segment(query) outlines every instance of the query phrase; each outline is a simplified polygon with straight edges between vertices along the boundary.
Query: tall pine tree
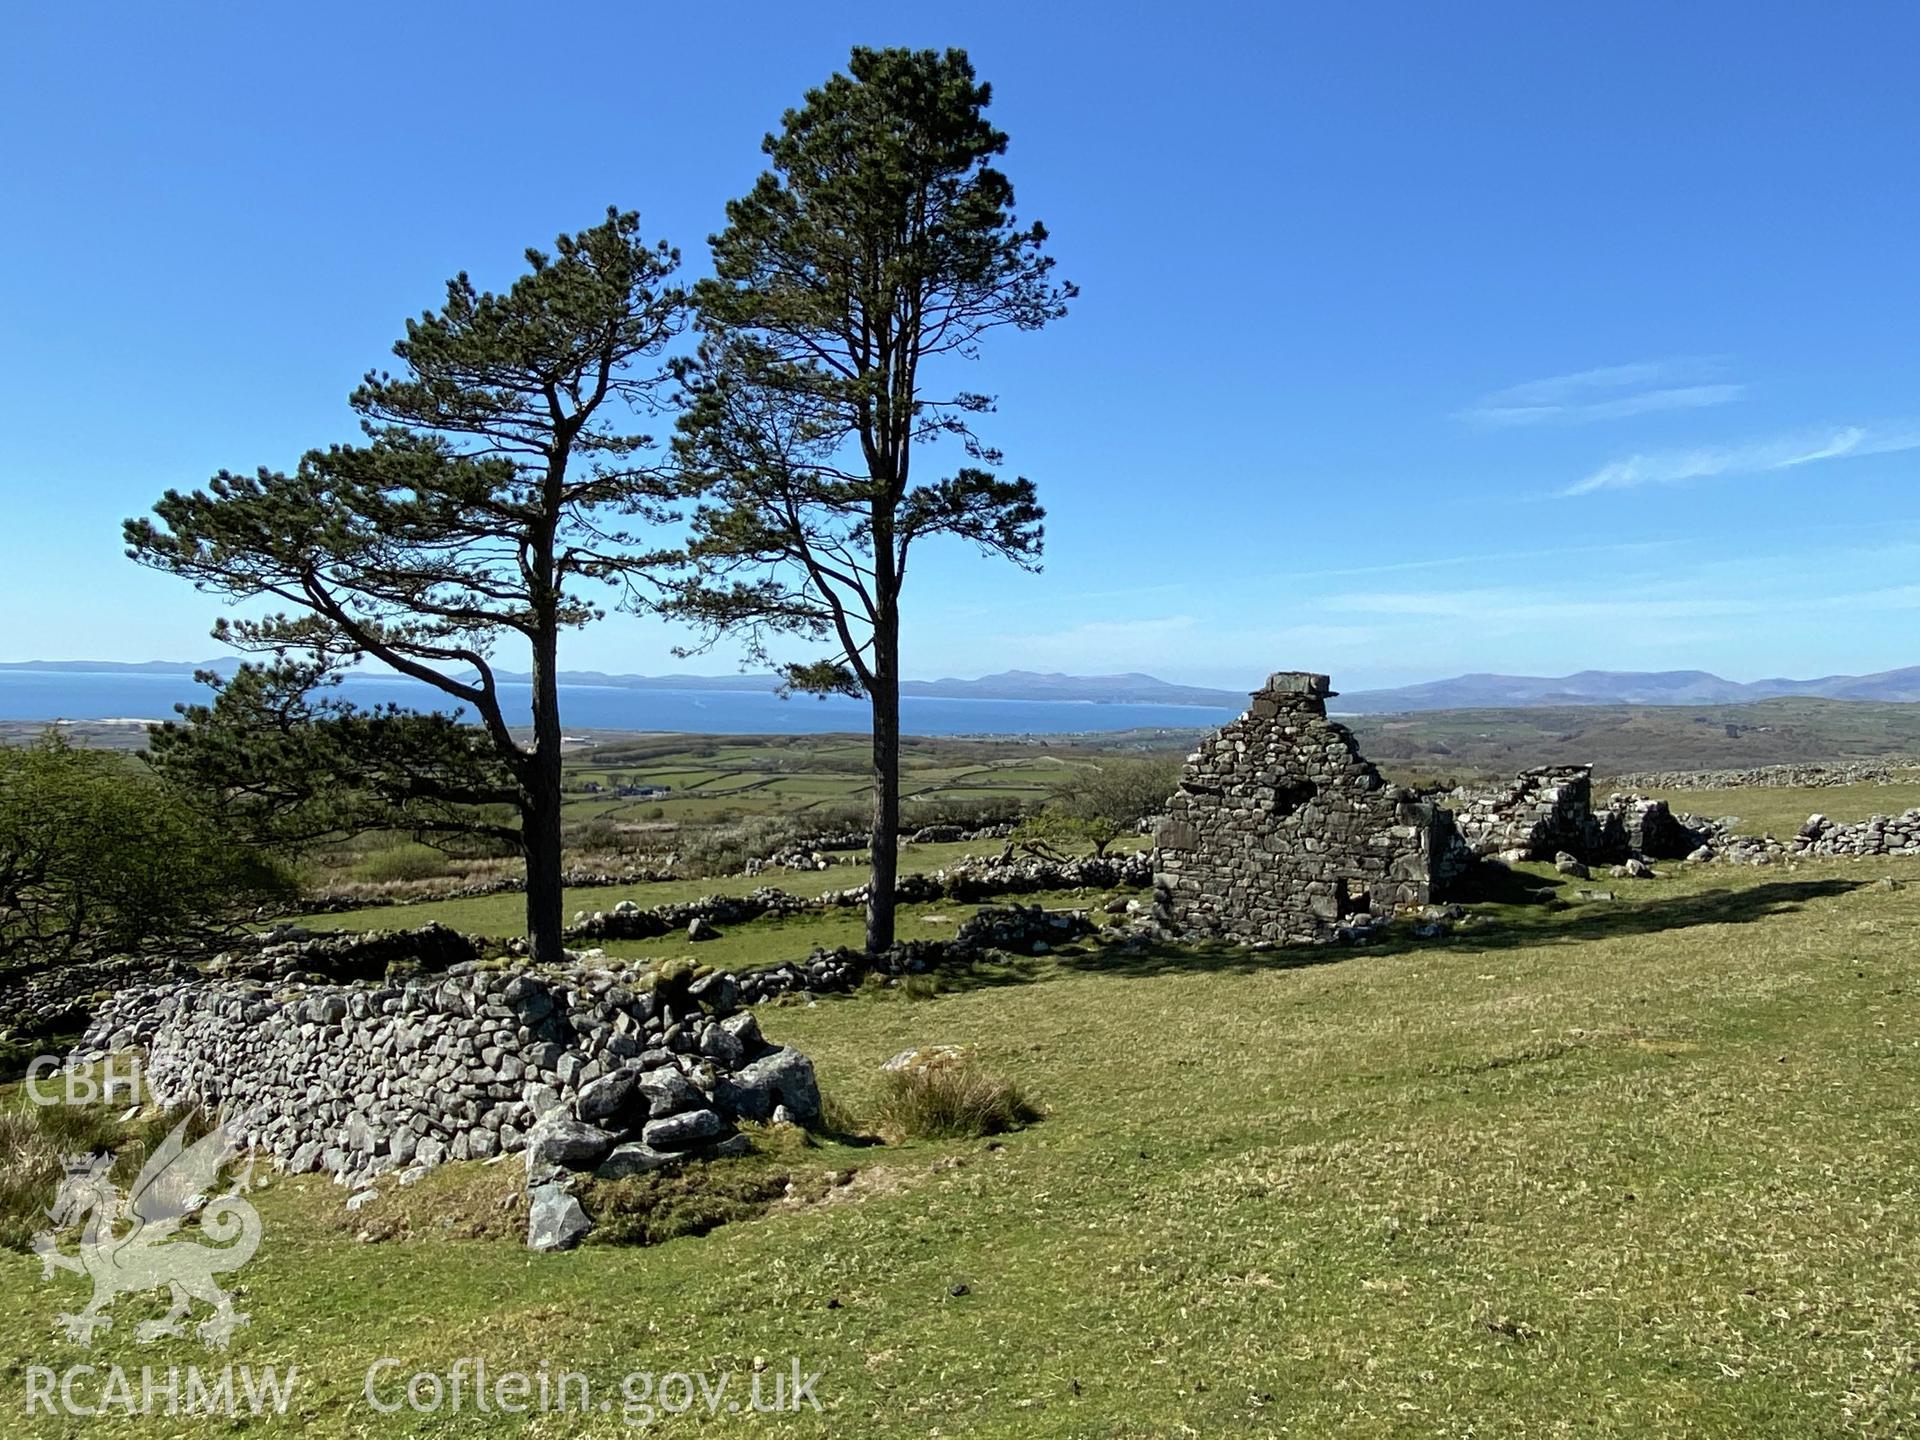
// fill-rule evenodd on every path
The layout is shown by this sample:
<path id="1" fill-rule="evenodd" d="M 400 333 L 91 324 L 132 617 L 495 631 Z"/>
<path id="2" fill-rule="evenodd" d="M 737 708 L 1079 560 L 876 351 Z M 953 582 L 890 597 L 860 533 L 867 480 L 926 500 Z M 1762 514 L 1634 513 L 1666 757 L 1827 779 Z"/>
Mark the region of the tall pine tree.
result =
<path id="1" fill-rule="evenodd" d="M 237 599 L 292 607 L 267 618 L 221 623 L 215 634 L 247 651 L 311 653 L 325 663 L 371 657 L 438 690 L 476 715 L 508 779 L 527 867 L 527 926 L 534 959 L 556 962 L 562 955 L 561 726 L 556 674 L 559 633 L 595 618 L 594 591 L 629 583 L 649 565 L 643 529 L 666 518 L 675 488 L 647 455 L 651 441 L 625 424 L 650 405 L 665 376 L 663 352 L 686 322 L 686 294 L 669 283 L 678 255 L 641 241 L 637 215 L 612 211 L 600 226 L 558 240 L 552 255 L 529 249 L 527 271 L 502 295 L 479 291 L 464 273 L 448 284 L 445 306 L 411 321 L 394 350 L 401 373 L 369 373 L 351 398 L 367 441 L 308 452 L 291 473 L 263 469 L 250 477 L 221 472 L 204 491 L 166 493 L 150 518 L 126 522 L 131 557 Z M 511 716 L 494 671 L 499 647 L 512 645 L 531 662 L 530 711 Z"/>
<path id="2" fill-rule="evenodd" d="M 949 534 L 1029 569 L 1038 565 L 1044 517 L 1031 482 L 994 475 L 1001 457 L 974 434 L 974 419 L 993 408 L 989 396 L 950 387 L 949 359 L 977 357 L 982 336 L 1004 325 L 1033 330 L 1062 316 L 1075 288 L 1053 278 L 1044 227 L 1014 219 L 1012 185 L 993 164 L 1008 141 L 984 116 L 991 97 L 963 51 L 854 50 L 848 69 L 809 94 L 763 144 L 771 165 L 747 195 L 728 204 L 728 226 L 712 240 L 716 276 L 694 287 L 702 338 L 675 447 L 691 486 L 707 497 L 693 519 L 692 577 L 679 585 L 670 609 L 717 635 L 743 635 L 757 655 L 777 633 L 797 634 L 829 645 L 825 657 L 785 669 L 794 688 L 866 696 L 872 712 L 872 879 L 866 945 L 874 953 L 892 944 L 899 813 L 901 593 L 915 544 Z M 971 463 L 930 481 L 914 478 L 918 450 L 942 438 L 956 442 Z"/>

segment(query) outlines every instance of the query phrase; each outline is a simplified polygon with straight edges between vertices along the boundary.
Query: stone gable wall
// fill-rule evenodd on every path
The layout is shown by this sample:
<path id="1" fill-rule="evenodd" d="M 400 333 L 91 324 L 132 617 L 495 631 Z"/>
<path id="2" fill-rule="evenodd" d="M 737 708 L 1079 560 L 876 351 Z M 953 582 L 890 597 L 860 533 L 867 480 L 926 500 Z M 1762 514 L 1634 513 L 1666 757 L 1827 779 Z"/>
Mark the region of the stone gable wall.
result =
<path id="1" fill-rule="evenodd" d="M 1327 717 L 1328 676 L 1282 671 L 1253 696 L 1249 711 L 1207 740 L 1191 757 L 1156 835 L 1156 919 L 1175 934 L 1277 944 L 1322 943 L 1338 939 L 1353 922 L 1431 900 L 1437 859 L 1448 845 L 1451 817 L 1403 788 L 1389 785 L 1359 752 L 1351 732 Z"/>

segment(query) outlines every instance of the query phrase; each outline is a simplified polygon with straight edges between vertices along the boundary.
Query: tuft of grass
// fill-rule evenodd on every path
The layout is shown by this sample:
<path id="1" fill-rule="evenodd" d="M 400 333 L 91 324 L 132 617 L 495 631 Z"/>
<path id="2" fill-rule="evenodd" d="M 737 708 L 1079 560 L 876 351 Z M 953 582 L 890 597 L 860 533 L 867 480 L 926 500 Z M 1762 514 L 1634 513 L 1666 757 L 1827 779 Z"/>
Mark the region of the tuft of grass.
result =
<path id="1" fill-rule="evenodd" d="M 62 1173 L 62 1155 L 69 1152 L 39 1121 L 41 1108 L 29 1104 L 23 1094 L 0 1113 L 0 1246 L 21 1252 L 29 1249 L 32 1234 L 44 1224 L 44 1207 L 51 1198 Z"/>
<path id="2" fill-rule="evenodd" d="M 672 1239 L 704 1235 L 723 1225 L 759 1218 L 780 1204 L 816 1199 L 837 1182 L 836 1172 L 801 1169 L 795 1163 L 812 1145 L 803 1132 L 748 1127 L 756 1148 L 747 1156 L 684 1165 L 614 1181 L 588 1181 L 581 1191 L 581 1201 L 596 1225 L 589 1243 L 604 1245 L 656 1245 Z"/>
<path id="3" fill-rule="evenodd" d="M 941 991 L 941 982 L 937 976 L 929 973 L 908 974 L 902 978 L 899 988 L 905 999 L 912 1001 L 922 1001 L 934 999 Z"/>
<path id="4" fill-rule="evenodd" d="M 870 1123 L 888 1141 L 977 1138 L 1004 1133 L 1037 1120 L 1043 1112 L 1018 1085 L 989 1072 L 970 1053 L 954 1057 L 941 1057 L 884 1075 Z"/>
<path id="5" fill-rule="evenodd" d="M 109 1153 L 116 1156 L 111 1178 L 123 1186 L 132 1180 L 153 1150 L 183 1118 L 190 1120 L 185 1138 L 190 1141 L 207 1133 L 211 1123 L 194 1107 L 147 1111 L 123 1124 L 117 1107 L 94 1104 L 34 1104 L 23 1087 L 0 1105 L 0 1247 L 21 1251 L 30 1248 L 32 1235 L 46 1224 L 45 1207 L 51 1201 L 63 1175 L 65 1157 Z"/>

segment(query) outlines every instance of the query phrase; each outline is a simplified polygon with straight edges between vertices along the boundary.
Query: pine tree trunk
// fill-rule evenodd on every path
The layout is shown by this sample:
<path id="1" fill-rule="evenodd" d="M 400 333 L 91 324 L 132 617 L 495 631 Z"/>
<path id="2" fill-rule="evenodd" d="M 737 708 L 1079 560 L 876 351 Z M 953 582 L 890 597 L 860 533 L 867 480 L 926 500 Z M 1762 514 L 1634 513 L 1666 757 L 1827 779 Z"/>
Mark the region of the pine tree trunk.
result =
<path id="1" fill-rule="evenodd" d="M 533 684 L 534 747 L 521 776 L 524 845 L 526 857 L 526 915 L 531 958 L 535 963 L 556 964 L 563 960 L 561 733 L 557 689 L 557 634 L 550 630 L 535 642 Z"/>
<path id="2" fill-rule="evenodd" d="M 526 796 L 521 807 L 526 869 L 526 920 L 531 960 L 541 964 L 559 963 L 563 958 L 563 912 L 561 816 L 561 795 L 558 775 L 545 776 L 536 759 L 536 767 L 524 783 Z"/>
<path id="3" fill-rule="evenodd" d="M 873 683 L 871 689 L 873 785 L 874 800 L 871 839 L 871 872 L 866 931 L 867 954 L 876 956 L 895 943 L 895 892 L 898 861 L 899 819 L 900 710 L 897 606 L 884 602 L 874 633 Z"/>

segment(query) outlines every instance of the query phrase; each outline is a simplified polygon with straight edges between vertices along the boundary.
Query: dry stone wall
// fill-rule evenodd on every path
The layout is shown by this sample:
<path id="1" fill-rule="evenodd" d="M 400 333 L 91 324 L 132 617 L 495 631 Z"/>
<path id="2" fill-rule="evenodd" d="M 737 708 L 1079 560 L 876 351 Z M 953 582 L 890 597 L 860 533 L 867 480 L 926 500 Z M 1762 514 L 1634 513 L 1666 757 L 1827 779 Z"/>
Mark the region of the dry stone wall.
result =
<path id="1" fill-rule="evenodd" d="M 1040 857 L 965 857 L 932 873 L 901 876 L 895 886 L 896 903 L 909 904 L 940 900 L 974 903 L 1009 894 L 1088 888 L 1144 887 L 1153 883 L 1153 857 L 1143 851 L 1057 860 Z M 687 928 L 699 921 L 723 927 L 769 916 L 865 907 L 870 887 L 861 885 L 804 898 L 773 887 L 761 886 L 741 896 L 716 895 L 681 903 L 644 908 L 625 900 L 606 910 L 577 913 L 567 935 L 574 940 L 648 939 Z"/>
<path id="2" fill-rule="evenodd" d="M 820 1115 L 811 1063 L 795 1051 L 767 1044 L 725 971 L 641 991 L 610 971 L 581 967 L 555 974 L 509 973 L 462 965 L 455 973 L 403 985 L 266 984 L 248 980 L 212 980 L 123 992 L 103 1007 L 76 1053 L 83 1059 L 138 1047 L 146 1049 L 145 1077 L 157 1101 L 224 1108 L 238 1139 L 271 1155 L 290 1173 L 322 1171 L 356 1187 L 388 1172 L 527 1150 L 530 1164 L 600 1165 L 630 1141 L 648 1150 L 628 1152 L 622 1163 L 651 1166 L 707 1153 L 729 1140 L 739 1119 L 768 1120 L 779 1106 L 795 1121 L 811 1125 Z M 541 1149 L 542 1128 L 592 1126 L 593 1136 L 574 1135 L 565 1159 Z"/>
<path id="3" fill-rule="evenodd" d="M 1796 854 L 1825 857 L 1863 857 L 1920 855 L 1920 806 L 1896 816 L 1875 815 L 1864 821 L 1850 824 L 1832 821 L 1820 814 L 1811 815 L 1794 838 L 1793 849 Z"/>
<path id="4" fill-rule="evenodd" d="M 1634 790 L 1693 790 L 1774 787 L 1810 788 L 1867 783 L 1912 783 L 1920 780 L 1920 759 L 1895 758 L 1884 761 L 1845 762 L 1833 764 L 1783 764 L 1745 768 L 1697 771 L 1661 771 L 1624 774 L 1613 777 L 1616 784 Z"/>
<path id="5" fill-rule="evenodd" d="M 1253 696 L 1247 712 L 1208 739 L 1191 757 L 1156 834 L 1155 920 L 1176 934 L 1278 944 L 1325 943 L 1399 907 L 1425 904 L 1432 896 L 1436 869 L 1452 827 L 1446 812 L 1385 781 L 1360 754 L 1350 731 L 1327 717 L 1328 676 L 1281 671 Z"/>
<path id="6" fill-rule="evenodd" d="M 636 976 L 585 960 L 560 970 L 511 972 L 461 960 L 442 975 L 334 985 L 309 971 L 171 980 L 123 990 L 102 1005 L 70 1059 L 84 1062 L 134 1048 L 146 1051 L 144 1077 L 156 1101 L 222 1110 L 232 1134 L 292 1173 L 322 1171 L 355 1190 L 349 1210 L 372 1198 L 374 1182 L 393 1174 L 403 1186 L 440 1163 L 525 1155 L 530 1245 L 545 1249 L 575 1244 L 591 1226 L 570 1188 L 578 1172 L 616 1179 L 749 1149 L 741 1121 L 817 1124 L 823 1111 L 813 1068 L 804 1054 L 766 1041 L 749 1006 L 785 994 L 850 990 L 875 973 L 891 977 L 974 960 L 993 948 L 1038 954 L 1092 930 L 1085 912 L 1009 906 L 982 908 L 947 941 L 908 942 L 874 958 L 848 950 L 817 951 L 809 960 L 741 974 L 675 962 Z M 275 972 L 300 962 L 300 942 L 264 946 L 261 967 Z"/>

